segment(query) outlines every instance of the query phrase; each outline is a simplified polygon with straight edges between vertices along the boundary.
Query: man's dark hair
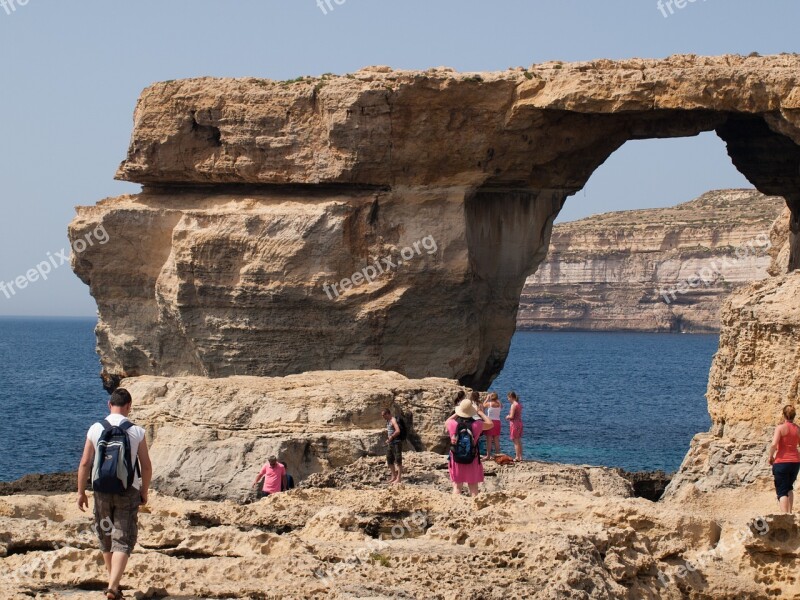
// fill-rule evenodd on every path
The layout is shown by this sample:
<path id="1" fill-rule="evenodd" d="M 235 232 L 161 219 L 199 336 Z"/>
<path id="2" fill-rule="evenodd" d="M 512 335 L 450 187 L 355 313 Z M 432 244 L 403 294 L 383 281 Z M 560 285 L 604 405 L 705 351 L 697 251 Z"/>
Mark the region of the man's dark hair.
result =
<path id="1" fill-rule="evenodd" d="M 130 393 L 126 390 L 122 388 L 117 388 L 112 394 L 109 401 L 112 406 L 118 407 L 122 407 L 127 405 L 131 403 L 132 399 Z"/>

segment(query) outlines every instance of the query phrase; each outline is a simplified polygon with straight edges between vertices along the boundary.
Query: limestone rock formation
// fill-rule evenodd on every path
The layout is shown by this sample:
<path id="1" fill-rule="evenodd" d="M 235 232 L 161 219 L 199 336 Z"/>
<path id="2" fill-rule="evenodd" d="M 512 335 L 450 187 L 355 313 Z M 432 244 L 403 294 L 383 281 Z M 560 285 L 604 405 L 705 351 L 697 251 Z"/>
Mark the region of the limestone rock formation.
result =
<path id="1" fill-rule="evenodd" d="M 667 497 L 678 496 L 692 490 L 708 491 L 726 487 L 741 488 L 771 480 L 767 451 L 774 426 L 781 422 L 781 409 L 788 403 L 797 405 L 800 382 L 800 361 L 797 356 L 800 345 L 800 309 L 797 302 L 800 292 L 800 271 L 787 272 L 788 252 L 789 214 L 785 214 L 776 222 L 771 235 L 774 249 L 770 271 L 776 275 L 741 289 L 732 294 L 723 308 L 719 349 L 712 364 L 707 393 L 712 428 L 710 432 L 697 435 L 686 458 L 667 491 Z"/>
<path id="2" fill-rule="evenodd" d="M 337 487 L 308 486 L 245 505 L 228 502 L 192 502 L 154 493 L 140 516 L 139 549 L 132 555 L 126 575 L 126 596 L 141 598 L 216 598 L 315 599 L 390 598 L 448 600 L 466 597 L 490 600 L 580 598 L 591 600 L 647 599 L 681 600 L 794 598 L 800 593 L 795 572 L 800 536 L 797 517 L 768 515 L 769 499 L 764 495 L 737 496 L 732 490 L 713 496 L 688 496 L 682 503 L 656 504 L 631 496 L 628 484 L 611 470 L 571 468 L 564 472 L 536 462 L 499 467 L 487 462 L 487 492 L 474 500 L 449 494 L 441 456 L 422 453 L 409 458 L 412 482 L 395 488 L 348 486 L 351 472 L 377 482 L 386 468 L 379 458 L 364 458 L 345 471 L 333 472 Z M 0 598 L 93 599 L 105 585 L 89 517 L 77 511 L 73 495 L 31 495 L 0 497 Z"/>
<path id="3" fill-rule="evenodd" d="M 753 190 L 722 190 L 707 193 L 695 200 L 670 208 L 613 212 L 555 225 L 547 258 L 528 280 L 522 293 L 517 328 L 529 330 L 636 331 L 693 333 L 718 331 L 721 305 L 730 292 L 747 283 L 765 278 L 770 261 L 771 244 L 769 234 L 772 224 L 786 206 L 783 198 L 767 197 Z"/>
<path id="4" fill-rule="evenodd" d="M 311 474 L 347 465 L 366 455 L 383 455 L 387 426 L 380 412 L 387 407 L 397 415 L 403 415 L 409 430 L 407 449 L 443 452 L 447 443 L 442 424 L 452 413 L 453 401 L 460 388 L 455 382 L 441 379 L 409 380 L 399 374 L 380 371 L 339 371 L 335 372 L 313 372 L 282 378 L 233 377 L 219 379 L 142 377 L 122 382 L 135 399 L 133 419 L 147 428 L 152 458 L 157 467 L 152 485 L 163 493 L 193 499 L 230 499 L 240 501 L 252 496 L 251 483 L 269 455 L 275 454 L 299 483 Z"/>
<path id="5" fill-rule="evenodd" d="M 789 257 L 791 269 L 800 264 L 796 232 L 800 231 L 800 56 L 676 56 L 663 60 L 597 61 L 573 64 L 551 63 L 493 73 L 461 74 L 442 67 L 422 72 L 372 68 L 347 76 L 278 82 L 258 79 L 196 79 L 156 84 L 143 92 L 136 109 L 131 146 L 117 176 L 146 185 L 141 196 L 112 199 L 79 211 L 69 231 L 73 242 L 99 226 L 107 228 L 111 240 L 73 257 L 73 269 L 89 286 L 99 308 L 98 342 L 107 386 L 112 387 L 123 377 L 143 375 L 284 375 L 319 369 L 385 369 L 413 377 L 442 376 L 485 389 L 503 365 L 514 330 L 519 298 L 525 281 L 545 256 L 552 222 L 566 199 L 582 188 L 594 170 L 629 139 L 687 136 L 713 130 L 727 143 L 732 162 L 762 193 L 785 197 L 792 211 Z M 374 277 L 368 269 L 378 258 L 396 262 L 405 250 L 404 264 Z M 436 242 L 436 253 L 414 252 L 414 244 L 429 237 Z M 339 282 L 339 292 L 331 293 L 323 284 Z"/>

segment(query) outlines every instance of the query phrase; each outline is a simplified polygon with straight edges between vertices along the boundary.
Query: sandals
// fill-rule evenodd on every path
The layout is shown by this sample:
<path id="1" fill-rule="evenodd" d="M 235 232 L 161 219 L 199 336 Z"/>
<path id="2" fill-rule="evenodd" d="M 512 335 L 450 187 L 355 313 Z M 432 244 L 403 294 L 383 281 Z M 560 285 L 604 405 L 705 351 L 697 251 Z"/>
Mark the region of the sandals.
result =
<path id="1" fill-rule="evenodd" d="M 121 600 L 124 598 L 123 594 L 121 590 L 115 591 L 109 588 L 104 592 L 107 600 Z"/>

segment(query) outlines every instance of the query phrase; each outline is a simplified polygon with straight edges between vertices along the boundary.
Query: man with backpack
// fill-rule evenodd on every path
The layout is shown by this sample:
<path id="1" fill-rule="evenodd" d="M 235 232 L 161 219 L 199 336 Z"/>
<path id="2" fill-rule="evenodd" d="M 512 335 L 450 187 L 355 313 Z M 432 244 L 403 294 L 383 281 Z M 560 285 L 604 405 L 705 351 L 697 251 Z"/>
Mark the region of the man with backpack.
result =
<path id="1" fill-rule="evenodd" d="M 98 537 L 109 580 L 108 587 L 105 593 L 108 600 L 116 600 L 122 597 L 120 581 L 138 537 L 138 514 L 139 506 L 147 503 L 152 470 L 144 429 L 133 424 L 128 418 L 132 404 L 131 395 L 125 390 L 120 388 L 112 393 L 108 405 L 110 413 L 103 421 L 94 424 L 89 430 L 78 472 L 78 491 L 77 506 L 83 513 L 88 506 L 86 493 L 87 483 L 91 474 L 94 503 L 94 531 Z"/>
<path id="2" fill-rule="evenodd" d="M 402 446 L 407 437 L 407 431 L 405 422 L 402 417 L 395 418 L 389 409 L 384 409 L 381 414 L 386 421 L 387 435 L 387 441 L 384 443 L 387 448 L 387 465 L 389 466 L 392 476 L 389 482 L 391 484 L 397 484 L 401 483 L 403 470 L 402 463 Z"/>

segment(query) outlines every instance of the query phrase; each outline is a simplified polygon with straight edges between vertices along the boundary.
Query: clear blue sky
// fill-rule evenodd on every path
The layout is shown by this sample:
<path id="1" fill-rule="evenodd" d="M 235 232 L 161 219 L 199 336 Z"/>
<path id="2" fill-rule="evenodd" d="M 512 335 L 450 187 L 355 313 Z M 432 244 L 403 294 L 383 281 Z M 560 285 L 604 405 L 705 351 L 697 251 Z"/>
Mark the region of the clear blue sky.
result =
<path id="1" fill-rule="evenodd" d="M 151 82 L 195 76 L 256 76 L 279 79 L 330 72 L 350 72 L 374 63 L 414 69 L 445 65 L 461 70 L 497 70 L 549 60 L 576 61 L 596 58 L 657 57 L 689 52 L 701 54 L 800 52 L 800 3 L 794 0 L 698 0 L 665 19 L 653 0 L 483 0 L 346 0 L 325 16 L 314 0 L 139 0 L 135 2 L 30 0 L 9 14 L 0 6 L 0 197 L 3 201 L 0 234 L 0 281 L 10 281 L 67 245 L 66 228 L 77 204 L 91 204 L 104 197 L 135 191 L 139 187 L 114 181 L 112 176 L 126 152 L 132 125 L 132 112 L 139 92 Z M 629 143 L 600 168 L 584 191 L 569 200 L 564 216 L 570 219 L 608 210 L 671 205 L 692 198 L 711 188 L 748 186 L 730 164 L 723 147 L 712 134 L 700 138 Z M 96 308 L 85 287 L 65 265 L 9 300 L 0 293 L 0 315 L 93 315 Z"/>

